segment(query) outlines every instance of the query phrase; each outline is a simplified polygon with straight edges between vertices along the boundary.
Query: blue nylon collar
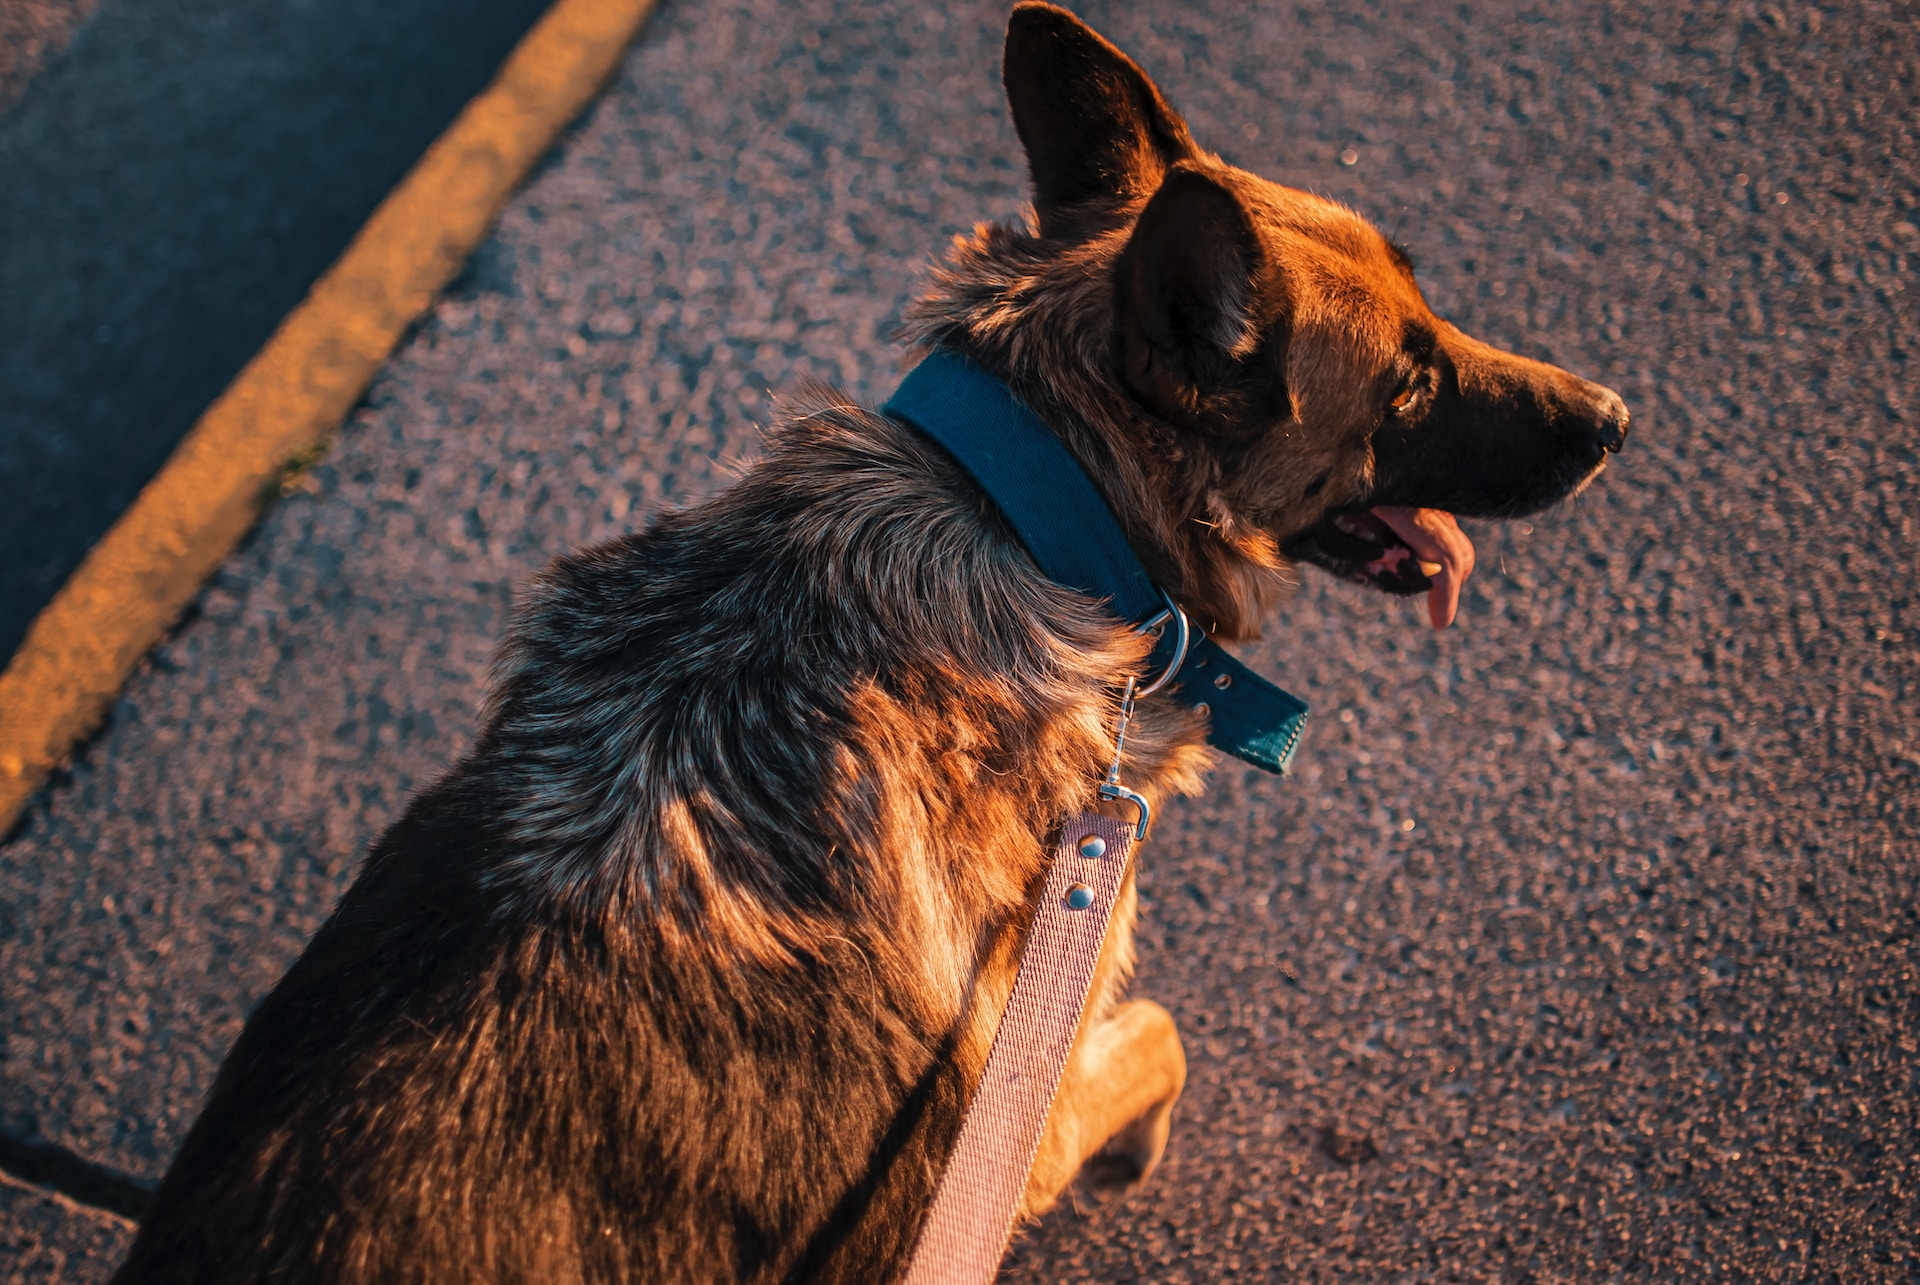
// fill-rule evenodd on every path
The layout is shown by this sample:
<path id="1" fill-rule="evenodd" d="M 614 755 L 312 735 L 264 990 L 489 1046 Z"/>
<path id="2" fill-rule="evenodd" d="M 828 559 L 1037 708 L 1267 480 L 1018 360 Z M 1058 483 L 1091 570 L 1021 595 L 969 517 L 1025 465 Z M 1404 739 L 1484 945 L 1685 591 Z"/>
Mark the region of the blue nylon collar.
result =
<path id="1" fill-rule="evenodd" d="M 1051 430 L 1000 381 L 969 359 L 949 350 L 936 350 L 909 373 L 882 412 L 913 425 L 946 449 L 995 502 L 1046 576 L 1108 605 L 1122 618 L 1138 624 L 1163 610 L 1164 598 L 1137 559 L 1099 491 Z M 1216 644 L 1203 638 L 1192 646 L 1169 697 L 1210 713 L 1209 740 L 1215 747 L 1270 772 L 1286 772 L 1307 719 L 1306 704 L 1253 672 Z"/>

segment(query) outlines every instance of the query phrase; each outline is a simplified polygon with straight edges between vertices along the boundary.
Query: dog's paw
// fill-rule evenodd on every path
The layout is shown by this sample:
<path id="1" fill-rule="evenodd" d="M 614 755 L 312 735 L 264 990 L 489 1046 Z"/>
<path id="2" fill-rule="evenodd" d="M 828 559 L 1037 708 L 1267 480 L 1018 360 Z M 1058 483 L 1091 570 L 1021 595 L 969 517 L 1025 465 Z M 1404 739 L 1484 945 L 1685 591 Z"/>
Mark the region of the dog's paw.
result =
<path id="1" fill-rule="evenodd" d="M 1103 1195 L 1123 1195 L 1137 1190 L 1146 1183 L 1163 1156 L 1170 1131 L 1172 1102 L 1155 1108 L 1125 1127 L 1083 1163 L 1080 1176 L 1083 1183 L 1094 1192 Z"/>

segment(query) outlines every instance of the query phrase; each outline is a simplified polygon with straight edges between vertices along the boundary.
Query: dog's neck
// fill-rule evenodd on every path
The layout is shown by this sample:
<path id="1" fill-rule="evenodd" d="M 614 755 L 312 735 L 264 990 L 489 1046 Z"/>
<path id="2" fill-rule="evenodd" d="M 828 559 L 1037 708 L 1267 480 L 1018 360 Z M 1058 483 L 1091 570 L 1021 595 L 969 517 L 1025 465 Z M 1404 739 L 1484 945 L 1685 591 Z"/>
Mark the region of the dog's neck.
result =
<path id="1" fill-rule="evenodd" d="M 1133 220 L 1120 217 L 1114 229 L 1071 244 L 1042 240 L 1024 230 L 986 223 L 957 240 L 926 294 L 910 307 L 905 322 L 906 339 L 919 352 L 943 345 L 962 351 L 999 377 L 1044 419 L 1102 490 L 1142 564 L 1211 636 L 1228 640 L 1257 636 L 1259 622 L 1295 585 L 1273 536 L 1238 519 L 1221 500 L 1221 460 L 1204 442 L 1147 412 L 1122 383 L 1114 350 L 1115 308 L 1112 267 Z"/>

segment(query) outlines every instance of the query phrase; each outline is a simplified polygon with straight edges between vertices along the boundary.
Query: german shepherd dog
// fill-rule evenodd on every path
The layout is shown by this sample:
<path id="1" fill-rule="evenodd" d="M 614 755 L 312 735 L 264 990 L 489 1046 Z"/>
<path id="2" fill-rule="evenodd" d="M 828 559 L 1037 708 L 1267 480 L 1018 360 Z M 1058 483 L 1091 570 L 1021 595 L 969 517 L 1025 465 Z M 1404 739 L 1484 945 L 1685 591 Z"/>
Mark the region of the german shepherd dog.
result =
<path id="1" fill-rule="evenodd" d="M 477 744 L 384 834 L 333 915 L 246 1025 L 139 1230 L 119 1282 L 876 1282 L 901 1273 L 1006 1002 L 1051 837 L 1064 815 L 1089 807 L 1109 757 L 1121 676 L 1142 671 L 1149 643 L 1096 602 L 1045 579 L 970 476 L 919 431 L 812 386 L 782 408 L 762 456 L 723 493 L 551 565 L 527 593 L 502 649 Z M 1033 179 L 1033 221 L 961 236 L 905 326 L 913 349 L 955 348 L 1004 380 L 1095 478 L 1145 568 L 1212 637 L 1245 639 L 1288 591 L 1302 560 L 1397 594 L 1426 594 L 1435 626 L 1449 622 L 1473 553 L 1452 515 L 1505 519 L 1549 506 L 1588 484 L 1625 440 L 1628 411 L 1613 391 L 1471 339 L 1430 311 L 1401 252 L 1351 209 L 1233 168 L 1199 146 L 1153 82 L 1127 57 L 1063 9 L 1026 2 L 1010 16 L 1003 77 Z M 1046 1210 L 1078 1172 L 1121 1187 L 1145 1179 L 1160 1155 L 1186 1068 L 1172 1018 L 1148 1000 L 1126 1001 L 1134 901 L 1127 887 L 1023 1205 Z M 1126 781 L 1152 802 L 1198 789 L 1211 760 L 1204 713 L 1157 697 L 1143 702 L 1127 742 Z"/>

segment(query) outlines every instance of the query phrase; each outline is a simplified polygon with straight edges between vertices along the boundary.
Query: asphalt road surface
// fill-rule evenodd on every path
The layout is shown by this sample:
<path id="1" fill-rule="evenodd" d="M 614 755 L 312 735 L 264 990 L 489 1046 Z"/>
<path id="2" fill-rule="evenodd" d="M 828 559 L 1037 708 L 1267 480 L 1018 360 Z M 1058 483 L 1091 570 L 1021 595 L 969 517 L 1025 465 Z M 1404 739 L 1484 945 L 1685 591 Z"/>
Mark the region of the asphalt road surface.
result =
<path id="1" fill-rule="evenodd" d="M 12 654 L 30 622 L 211 401 L 253 355 L 428 144 L 487 81 L 547 0 L 104 0 L 0 0 L 0 331 L 0 656 Z"/>
<path id="2" fill-rule="evenodd" d="M 1419 607 L 1310 577 L 1250 657 L 1316 706 L 1295 778 L 1223 767 L 1208 798 L 1172 808 L 1144 855 L 1140 992 L 1168 1004 L 1183 1028 L 1193 1071 L 1165 1166 L 1137 1197 L 1061 1209 L 1017 1246 L 1010 1281 L 1913 1281 L 1920 1278 L 1920 716 L 1920 452 L 1914 430 L 1920 24 L 1910 3 L 1809 7 L 1495 3 L 1332 9 L 1314 1 L 1279 7 L 1086 4 L 1082 11 L 1157 74 L 1202 139 L 1242 165 L 1355 203 L 1412 248 L 1435 306 L 1469 330 L 1618 387 L 1636 415 L 1629 448 L 1587 496 L 1527 524 L 1477 530 L 1481 560 L 1454 631 L 1423 632 Z M 877 401 L 898 376 L 889 328 L 949 233 L 1021 209 L 1023 169 L 996 83 L 1002 4 L 667 3 L 604 98 L 514 203 L 466 276 L 399 352 L 303 491 L 277 506 L 127 691 L 108 729 L 41 798 L 0 856 L 0 973 L 7 987 L 0 1134 L 150 1182 L 161 1172 L 236 1029 L 345 887 L 368 840 L 466 743 L 514 588 L 553 554 L 724 484 L 724 459 L 753 452 L 767 390 L 815 374 Z M 104 1217 L 18 1187 L 0 1199 L 22 1279 L 99 1280 L 123 1231 Z"/>

